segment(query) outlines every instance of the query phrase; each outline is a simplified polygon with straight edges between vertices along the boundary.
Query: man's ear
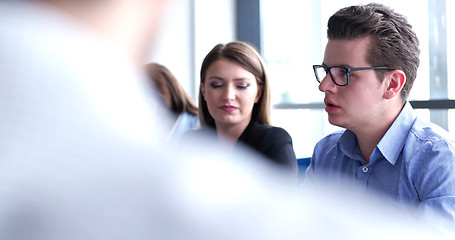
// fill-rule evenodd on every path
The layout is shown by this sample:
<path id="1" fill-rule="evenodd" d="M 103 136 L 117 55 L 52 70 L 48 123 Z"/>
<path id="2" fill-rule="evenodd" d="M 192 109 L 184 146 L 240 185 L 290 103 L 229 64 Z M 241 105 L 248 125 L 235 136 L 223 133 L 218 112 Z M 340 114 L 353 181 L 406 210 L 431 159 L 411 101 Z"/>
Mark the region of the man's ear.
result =
<path id="1" fill-rule="evenodd" d="M 383 97 L 387 100 L 391 99 L 396 96 L 401 96 L 401 91 L 403 87 L 406 82 L 406 74 L 401 70 L 393 70 L 386 75 L 386 79 L 384 80 L 387 84 Z"/>

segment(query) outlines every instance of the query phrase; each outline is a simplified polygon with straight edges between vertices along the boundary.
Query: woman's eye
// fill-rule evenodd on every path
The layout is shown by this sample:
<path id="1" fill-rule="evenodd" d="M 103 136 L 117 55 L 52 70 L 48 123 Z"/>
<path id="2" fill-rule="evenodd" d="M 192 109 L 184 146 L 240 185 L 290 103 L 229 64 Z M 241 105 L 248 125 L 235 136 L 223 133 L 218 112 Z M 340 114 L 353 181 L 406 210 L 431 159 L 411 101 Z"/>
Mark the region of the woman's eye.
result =
<path id="1" fill-rule="evenodd" d="M 213 82 L 209 84 L 211 85 L 210 86 L 213 88 L 218 88 L 222 86 L 222 84 L 221 83 Z"/>
<path id="2" fill-rule="evenodd" d="M 244 89 L 250 86 L 248 83 L 241 83 L 243 84 L 239 84 L 238 83 L 237 88 Z"/>

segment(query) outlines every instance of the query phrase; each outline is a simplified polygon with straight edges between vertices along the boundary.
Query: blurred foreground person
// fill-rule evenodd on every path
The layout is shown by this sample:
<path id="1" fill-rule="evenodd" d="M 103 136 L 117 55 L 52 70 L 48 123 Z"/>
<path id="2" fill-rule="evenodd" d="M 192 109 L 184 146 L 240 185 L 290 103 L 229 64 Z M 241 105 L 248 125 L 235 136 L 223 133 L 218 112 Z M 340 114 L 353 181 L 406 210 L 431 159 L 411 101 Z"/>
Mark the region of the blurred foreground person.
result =
<path id="1" fill-rule="evenodd" d="M 160 0 L 24 1 L 0 1 L 0 156 L 0 239 L 17 240 L 70 240 L 129 239 L 133 240 L 168 239 L 300 239 L 304 236 L 313 239 L 335 238 L 342 239 L 364 239 L 366 233 L 356 228 L 359 221 L 384 227 L 379 239 L 391 236 L 402 239 L 436 239 L 441 236 L 424 227 L 408 225 L 412 220 L 395 216 L 391 221 L 373 209 L 351 207 L 350 199 L 339 199 L 335 202 L 323 192 L 315 191 L 301 196 L 282 185 L 280 175 L 255 161 L 245 153 L 226 160 L 222 151 L 214 148 L 197 148 L 208 144 L 201 141 L 171 151 L 159 145 L 164 135 L 158 131 L 163 125 L 157 120 L 162 117 L 150 105 L 150 92 L 143 73 L 142 53 L 146 52 L 159 15 L 164 9 Z M 381 212 L 388 208 L 381 206 Z"/>
<path id="2" fill-rule="evenodd" d="M 198 108 L 191 98 L 186 92 L 172 72 L 164 66 L 156 63 L 150 63 L 145 65 L 145 70 L 150 79 L 148 79 L 152 86 L 157 89 L 165 105 L 170 109 L 172 113 L 170 117 L 173 121 L 172 127 L 168 135 L 167 140 L 169 142 L 175 143 L 180 141 L 181 137 L 186 131 L 199 128 L 200 126 L 200 122 L 198 116 Z"/>
<path id="3" fill-rule="evenodd" d="M 314 176 L 320 176 L 332 184 L 337 183 L 343 178 L 347 178 L 356 189 L 362 192 L 377 194 L 391 203 L 399 203 L 414 208 L 432 223 L 438 222 L 454 230 L 455 218 L 455 141 L 446 131 L 434 124 L 418 118 L 407 99 L 417 74 L 419 63 L 419 40 L 405 17 L 380 4 L 369 4 L 342 8 L 329 18 L 327 32 L 328 40 L 322 65 L 313 65 L 320 91 L 325 93 L 324 102 L 330 123 L 346 129 L 331 134 L 317 143 L 307 174 L 307 180 Z"/>

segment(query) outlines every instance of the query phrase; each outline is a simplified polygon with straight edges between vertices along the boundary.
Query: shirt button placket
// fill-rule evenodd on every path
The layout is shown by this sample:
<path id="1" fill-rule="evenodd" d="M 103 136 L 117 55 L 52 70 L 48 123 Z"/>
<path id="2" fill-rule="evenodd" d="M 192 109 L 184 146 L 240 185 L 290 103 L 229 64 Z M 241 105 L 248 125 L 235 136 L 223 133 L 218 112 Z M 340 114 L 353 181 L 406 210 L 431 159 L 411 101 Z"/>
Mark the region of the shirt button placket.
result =
<path id="1" fill-rule="evenodd" d="M 365 191 L 366 191 L 368 180 L 371 173 L 371 169 L 369 167 L 365 166 L 362 166 L 358 168 L 357 179 L 357 183 L 359 184 L 358 188 L 359 187 Z"/>

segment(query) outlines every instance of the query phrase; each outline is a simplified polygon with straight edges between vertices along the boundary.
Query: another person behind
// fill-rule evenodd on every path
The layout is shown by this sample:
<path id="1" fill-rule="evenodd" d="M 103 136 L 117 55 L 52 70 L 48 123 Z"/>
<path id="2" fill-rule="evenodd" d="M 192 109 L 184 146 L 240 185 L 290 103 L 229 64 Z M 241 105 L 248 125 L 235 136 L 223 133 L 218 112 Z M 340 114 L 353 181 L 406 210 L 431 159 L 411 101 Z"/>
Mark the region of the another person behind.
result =
<path id="1" fill-rule="evenodd" d="M 319 175 L 331 183 L 339 182 L 344 177 L 362 191 L 378 193 L 383 197 L 417 208 L 425 217 L 439 219 L 453 224 L 455 217 L 455 144 L 447 132 L 436 125 L 418 118 L 407 99 L 416 76 L 419 63 L 419 40 L 405 17 L 378 3 L 344 8 L 335 13 L 328 21 L 328 40 L 322 65 L 313 66 L 320 90 L 326 94 L 324 100 L 329 123 L 347 129 L 330 134 L 319 141 L 315 147 L 311 163 L 307 172 L 307 180 Z"/>
<path id="2" fill-rule="evenodd" d="M 186 131 L 193 129 L 199 128 L 200 124 L 198 117 L 198 109 L 196 105 L 188 95 L 170 70 L 164 66 L 156 63 L 150 63 L 145 66 L 146 73 L 149 75 L 149 80 L 155 89 L 156 88 L 160 94 L 165 104 L 172 112 L 175 121 L 173 124 L 167 139 L 170 142 L 177 142 Z"/>
<path id="3" fill-rule="evenodd" d="M 219 140 L 224 144 L 233 144 L 249 146 L 265 156 L 272 161 L 288 169 L 297 175 L 297 162 L 290 135 L 282 128 L 270 126 L 270 88 L 267 75 L 263 61 L 254 47 L 244 42 L 236 41 L 225 44 L 218 44 L 209 52 L 202 63 L 200 75 L 199 114 L 202 126 L 211 129 L 215 129 Z"/>

